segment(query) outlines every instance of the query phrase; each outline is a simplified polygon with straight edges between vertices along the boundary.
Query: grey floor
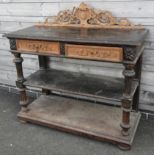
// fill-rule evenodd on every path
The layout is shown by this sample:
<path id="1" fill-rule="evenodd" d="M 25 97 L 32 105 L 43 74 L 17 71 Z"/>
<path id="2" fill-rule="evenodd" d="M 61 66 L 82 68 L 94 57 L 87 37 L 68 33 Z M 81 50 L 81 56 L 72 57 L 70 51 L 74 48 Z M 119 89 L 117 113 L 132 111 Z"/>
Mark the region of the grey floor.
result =
<path id="1" fill-rule="evenodd" d="M 16 115 L 20 108 L 18 104 L 18 95 L 10 93 L 4 90 L 0 90 L 0 155 L 153 155 L 153 119 L 146 120 L 142 117 L 133 145 L 132 150 L 128 151 L 121 151 L 115 146 L 108 143 L 102 142 L 97 141 L 77 136 L 61 132 L 44 127 L 39 126 L 30 124 L 22 124 L 17 120 Z"/>

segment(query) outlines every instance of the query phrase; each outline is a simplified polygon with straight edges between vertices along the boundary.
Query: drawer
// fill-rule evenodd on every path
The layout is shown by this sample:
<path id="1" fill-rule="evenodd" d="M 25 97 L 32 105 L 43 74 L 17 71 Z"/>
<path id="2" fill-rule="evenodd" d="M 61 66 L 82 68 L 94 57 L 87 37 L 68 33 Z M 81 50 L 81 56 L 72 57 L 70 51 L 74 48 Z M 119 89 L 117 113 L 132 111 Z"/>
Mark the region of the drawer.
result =
<path id="1" fill-rule="evenodd" d="M 78 45 L 66 44 L 65 47 L 65 55 L 68 57 L 77 58 L 86 59 L 97 60 L 101 60 L 117 62 L 121 62 L 123 59 L 123 49 L 118 47 L 110 47 L 98 46 L 94 46 Z"/>
<path id="2" fill-rule="evenodd" d="M 34 52 L 39 53 L 54 54 L 60 54 L 60 49 L 59 42 L 42 41 L 30 40 L 25 40 L 17 39 L 16 42 L 16 46 L 17 50 L 21 51 L 25 51 L 31 53 L 31 52 L 34 53 Z"/>

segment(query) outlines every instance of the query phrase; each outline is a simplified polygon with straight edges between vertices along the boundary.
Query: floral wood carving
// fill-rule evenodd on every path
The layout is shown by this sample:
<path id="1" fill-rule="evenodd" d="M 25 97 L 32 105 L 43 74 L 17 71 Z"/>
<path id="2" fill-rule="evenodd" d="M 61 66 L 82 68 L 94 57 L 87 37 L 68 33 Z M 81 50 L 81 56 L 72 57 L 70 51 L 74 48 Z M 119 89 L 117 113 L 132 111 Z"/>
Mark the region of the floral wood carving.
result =
<path id="1" fill-rule="evenodd" d="M 132 29 L 136 28 L 141 29 L 144 27 L 140 25 L 135 25 L 128 21 L 128 19 L 124 18 L 122 18 L 119 20 L 114 17 L 113 16 L 111 12 L 107 11 L 96 10 L 96 9 L 88 7 L 85 3 L 82 3 L 78 6 L 80 7 L 75 7 L 71 10 L 60 11 L 53 22 L 49 22 L 49 19 L 51 18 L 47 18 L 44 23 L 40 23 L 36 26 L 62 26 L 73 27 L 77 27 L 96 28 L 117 28 Z"/>
<path id="2" fill-rule="evenodd" d="M 12 50 L 16 50 L 16 41 L 17 40 L 13 39 L 8 40 L 10 41 L 10 49 Z"/>
<path id="3" fill-rule="evenodd" d="M 124 49 L 124 59 L 126 60 L 133 61 L 135 58 L 136 52 L 136 48 L 131 47 L 127 47 L 125 48 Z"/>

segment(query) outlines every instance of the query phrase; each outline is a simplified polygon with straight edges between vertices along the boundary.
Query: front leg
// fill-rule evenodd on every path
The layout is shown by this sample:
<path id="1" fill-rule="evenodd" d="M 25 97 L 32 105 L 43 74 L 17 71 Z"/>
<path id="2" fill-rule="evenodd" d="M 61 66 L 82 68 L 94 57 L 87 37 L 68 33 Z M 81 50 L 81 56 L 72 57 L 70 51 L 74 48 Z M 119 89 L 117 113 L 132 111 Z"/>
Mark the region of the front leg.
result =
<path id="1" fill-rule="evenodd" d="M 21 111 L 24 112 L 28 111 L 27 107 L 28 103 L 28 98 L 26 94 L 26 89 L 24 85 L 23 84 L 24 80 L 25 81 L 23 74 L 23 70 L 22 66 L 23 58 L 22 58 L 20 53 L 14 53 L 15 58 L 14 60 L 15 66 L 16 64 L 17 78 L 16 85 L 19 90 L 20 98 L 20 102 L 19 102 L 21 106 Z"/>
<path id="2" fill-rule="evenodd" d="M 122 103 L 122 120 L 121 124 L 122 130 L 122 134 L 123 136 L 127 136 L 129 135 L 130 123 L 130 114 L 132 107 L 132 101 L 133 103 L 131 96 L 130 97 L 131 93 L 133 77 L 135 76 L 134 65 L 124 64 L 125 66 L 125 71 L 124 69 L 123 74 L 125 77 L 125 84 L 123 96 Z"/>

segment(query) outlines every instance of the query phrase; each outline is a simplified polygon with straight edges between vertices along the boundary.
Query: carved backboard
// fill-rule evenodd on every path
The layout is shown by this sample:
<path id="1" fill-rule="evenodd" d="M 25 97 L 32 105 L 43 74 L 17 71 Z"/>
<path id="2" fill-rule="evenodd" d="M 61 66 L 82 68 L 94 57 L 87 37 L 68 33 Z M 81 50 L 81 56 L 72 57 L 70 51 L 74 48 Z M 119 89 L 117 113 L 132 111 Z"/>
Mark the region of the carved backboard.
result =
<path id="1" fill-rule="evenodd" d="M 39 26 L 59 26 L 76 27 L 95 28 L 102 28 L 127 29 L 143 29 L 143 26 L 139 25 L 135 25 L 125 18 L 118 19 L 113 16 L 111 12 L 103 10 L 97 10 L 93 8 L 91 8 L 87 5 L 84 3 L 82 3 L 78 6 L 80 7 L 75 7 L 71 10 L 68 10 L 60 11 L 56 17 L 55 17 L 54 21 L 50 22 L 50 18 L 47 18 L 44 23 L 40 23 L 36 25 Z"/>

